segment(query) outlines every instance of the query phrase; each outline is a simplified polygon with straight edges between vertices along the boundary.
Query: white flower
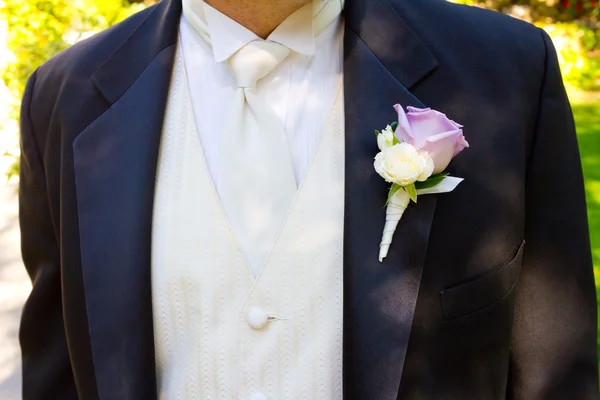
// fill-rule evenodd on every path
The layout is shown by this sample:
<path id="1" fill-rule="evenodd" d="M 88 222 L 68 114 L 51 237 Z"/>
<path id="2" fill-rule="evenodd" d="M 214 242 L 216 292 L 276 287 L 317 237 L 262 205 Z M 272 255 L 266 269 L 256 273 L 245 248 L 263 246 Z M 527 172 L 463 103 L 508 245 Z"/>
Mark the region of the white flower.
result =
<path id="1" fill-rule="evenodd" d="M 413 146 L 407 143 L 400 143 L 386 148 L 376 155 L 374 165 L 377 172 L 388 182 L 397 184 L 401 186 L 407 186 L 412 184 L 417 181 L 424 181 L 432 175 L 434 168 L 434 163 L 430 156 L 425 152 L 420 152 Z"/>
<path id="2" fill-rule="evenodd" d="M 394 140 L 395 136 L 391 126 L 387 125 L 386 129 L 381 132 L 380 133 L 377 137 L 377 141 L 379 149 L 382 151 L 394 145 Z"/>

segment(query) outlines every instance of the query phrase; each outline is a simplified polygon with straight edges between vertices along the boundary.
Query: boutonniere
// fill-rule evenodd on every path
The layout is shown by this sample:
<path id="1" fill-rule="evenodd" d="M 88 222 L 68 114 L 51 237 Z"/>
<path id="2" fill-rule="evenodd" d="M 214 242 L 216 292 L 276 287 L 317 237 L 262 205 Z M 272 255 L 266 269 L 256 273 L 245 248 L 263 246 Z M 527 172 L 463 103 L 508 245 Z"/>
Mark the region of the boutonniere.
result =
<path id="1" fill-rule="evenodd" d="M 454 157 L 469 146 L 463 135 L 462 126 L 446 117 L 446 115 L 428 108 L 424 109 L 408 107 L 407 112 L 398 104 L 394 106 L 398 114 L 398 121 L 387 126 L 382 132 L 376 131 L 378 147 L 381 151 L 375 157 L 374 167 L 379 175 L 392 184 L 387 199 L 386 221 L 380 246 L 379 260 L 381 263 L 387 255 L 394 233 L 401 218 L 411 201 L 417 202 L 418 196 L 428 194 L 445 193 L 453 191 L 463 179 L 451 176 L 443 172 Z"/>

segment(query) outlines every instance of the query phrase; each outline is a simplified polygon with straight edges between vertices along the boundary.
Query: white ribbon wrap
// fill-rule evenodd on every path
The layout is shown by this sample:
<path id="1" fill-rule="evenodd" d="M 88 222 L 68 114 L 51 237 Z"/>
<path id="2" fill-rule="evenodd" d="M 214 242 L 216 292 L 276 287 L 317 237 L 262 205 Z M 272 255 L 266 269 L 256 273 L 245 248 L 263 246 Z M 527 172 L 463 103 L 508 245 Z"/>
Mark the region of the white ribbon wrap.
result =
<path id="1" fill-rule="evenodd" d="M 379 261 L 382 262 L 387 255 L 396 229 L 400 220 L 411 200 L 406 190 L 400 189 L 392 197 L 387 205 L 386 216 L 386 221 L 380 246 Z M 430 194 L 448 193 L 454 190 L 463 180 L 462 178 L 451 177 L 447 177 L 441 182 L 432 188 L 417 190 L 417 197 L 421 195 Z"/>

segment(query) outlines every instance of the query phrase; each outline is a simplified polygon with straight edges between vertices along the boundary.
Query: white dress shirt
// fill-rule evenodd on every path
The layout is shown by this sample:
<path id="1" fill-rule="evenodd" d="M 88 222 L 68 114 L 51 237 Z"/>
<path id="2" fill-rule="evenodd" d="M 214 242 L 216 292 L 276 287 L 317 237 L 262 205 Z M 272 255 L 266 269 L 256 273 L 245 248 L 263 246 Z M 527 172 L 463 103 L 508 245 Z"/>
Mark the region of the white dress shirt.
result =
<path id="1" fill-rule="evenodd" d="M 288 17 L 267 38 L 290 48 L 293 52 L 275 70 L 257 83 L 256 92 L 269 105 L 284 124 L 289 144 L 297 183 L 301 182 L 305 174 L 330 111 L 343 73 L 343 33 L 341 16 L 317 36 L 313 35 L 313 15 L 317 15 L 325 0 L 314 0 L 313 6 L 304 7 Z M 228 106 L 231 102 L 236 88 L 226 60 L 248 43 L 259 38 L 254 33 L 201 0 L 184 0 L 193 12 L 190 17 L 198 19 L 194 22 L 205 24 L 211 37 L 212 49 L 182 15 L 180 29 L 180 38 L 198 133 L 213 183 L 218 181 L 219 143 L 229 112 Z"/>

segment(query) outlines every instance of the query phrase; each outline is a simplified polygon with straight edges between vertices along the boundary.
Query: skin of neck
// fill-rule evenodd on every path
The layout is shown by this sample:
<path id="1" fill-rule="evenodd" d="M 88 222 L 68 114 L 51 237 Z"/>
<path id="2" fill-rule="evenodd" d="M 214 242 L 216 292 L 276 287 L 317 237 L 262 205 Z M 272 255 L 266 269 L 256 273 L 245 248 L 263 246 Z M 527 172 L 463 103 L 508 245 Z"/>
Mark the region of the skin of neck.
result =
<path id="1" fill-rule="evenodd" d="M 205 0 L 206 3 L 250 30 L 260 37 L 264 39 L 282 22 L 290 15 L 303 6 L 311 2 L 313 0 Z"/>

